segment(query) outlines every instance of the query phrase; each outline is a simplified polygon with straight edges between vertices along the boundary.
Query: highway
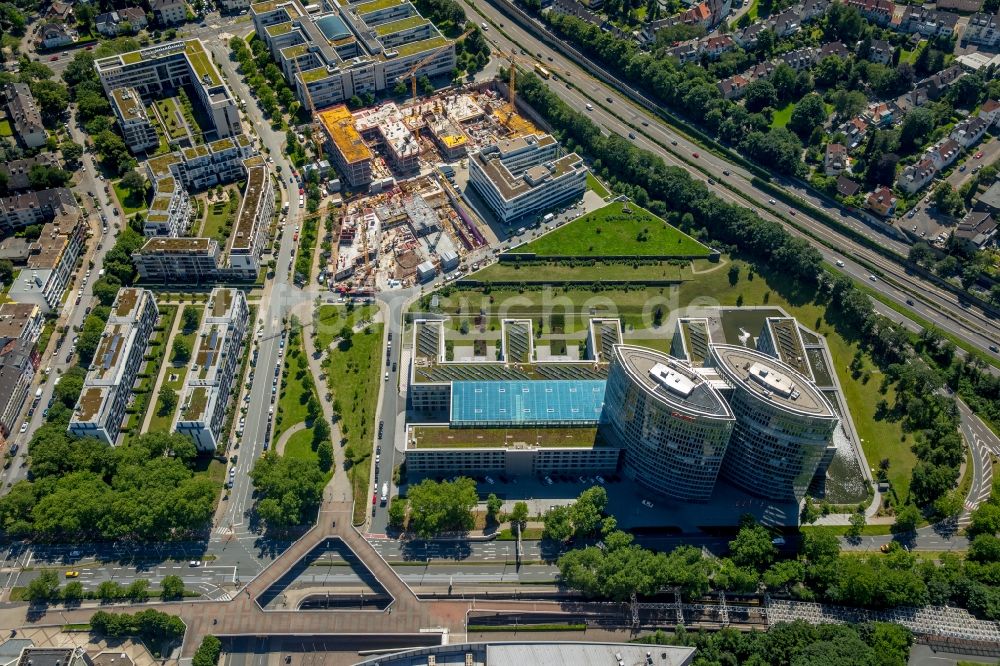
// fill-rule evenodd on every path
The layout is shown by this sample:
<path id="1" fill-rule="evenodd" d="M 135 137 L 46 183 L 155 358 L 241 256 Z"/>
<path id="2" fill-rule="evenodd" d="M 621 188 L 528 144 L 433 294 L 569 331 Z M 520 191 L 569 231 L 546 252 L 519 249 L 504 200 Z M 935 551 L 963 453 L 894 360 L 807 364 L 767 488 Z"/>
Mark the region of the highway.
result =
<path id="1" fill-rule="evenodd" d="M 765 218 L 781 222 L 793 234 L 808 237 L 830 263 L 842 260 L 846 264 L 841 270 L 857 280 L 868 281 L 870 287 L 904 307 L 908 298 L 914 302 L 913 310 L 955 336 L 989 354 L 988 346 L 1000 338 L 1000 326 L 994 318 L 945 290 L 909 274 L 903 267 L 839 233 L 802 211 L 793 211 L 782 203 L 770 204 L 771 196 L 753 186 L 748 171 L 719 157 L 675 131 L 658 118 L 630 102 L 622 93 L 592 77 L 576 62 L 519 27 L 509 14 L 490 3 L 478 3 L 465 8 L 476 23 L 488 22 L 493 26 L 484 34 L 499 50 L 523 52 L 536 58 L 557 75 L 548 81 L 549 88 L 572 108 L 582 110 L 589 104 L 594 108 L 587 115 L 606 132 L 622 133 L 631 131 L 635 136 L 633 143 L 660 156 L 669 164 L 712 177 L 717 184 L 706 183 L 709 189 L 728 202 L 753 207 Z M 908 246 L 870 226 L 858 217 L 841 213 L 840 208 L 790 183 L 782 183 L 785 189 L 835 217 L 871 241 L 906 256 Z M 868 280 L 875 270 L 877 282 Z M 549 40 L 556 44 L 558 38 L 550 35 Z"/>

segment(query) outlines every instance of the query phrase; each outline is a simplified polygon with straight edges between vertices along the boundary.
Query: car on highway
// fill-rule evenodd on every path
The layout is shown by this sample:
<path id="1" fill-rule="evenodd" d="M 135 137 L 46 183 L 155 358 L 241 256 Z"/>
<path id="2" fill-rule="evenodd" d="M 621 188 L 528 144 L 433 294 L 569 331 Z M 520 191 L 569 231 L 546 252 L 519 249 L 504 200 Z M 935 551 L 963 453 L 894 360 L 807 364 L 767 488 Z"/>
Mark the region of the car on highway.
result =
<path id="1" fill-rule="evenodd" d="M 869 280 L 873 282 L 877 282 L 877 277 L 874 275 L 869 275 Z"/>
<path id="2" fill-rule="evenodd" d="M 606 101 L 609 103 L 613 103 L 613 99 L 610 97 L 606 97 Z"/>
<path id="3" fill-rule="evenodd" d="M 1000 353 L 1000 347 L 994 344 L 990 344 L 992 345 L 989 345 L 989 350 L 995 353 Z"/>
<path id="4" fill-rule="evenodd" d="M 728 176 L 732 175 L 730 174 L 732 173 L 728 170 L 724 170 L 723 173 L 723 175 Z"/>
<path id="5" fill-rule="evenodd" d="M 80 574 L 79 571 L 71 570 L 65 572 L 65 577 L 68 578 L 78 578 Z"/>
<path id="6" fill-rule="evenodd" d="M 671 145 L 676 146 L 678 145 L 678 142 L 675 140 L 671 140 Z"/>
<path id="7" fill-rule="evenodd" d="M 769 199 L 768 203 L 771 205 L 775 205 L 776 203 L 776 201 L 772 198 L 773 199 Z"/>
<path id="8" fill-rule="evenodd" d="M 649 125 L 648 121 L 644 120 L 642 121 L 642 125 L 648 127 Z"/>
<path id="9" fill-rule="evenodd" d="M 914 303 L 913 299 L 909 298 L 906 299 L 906 304 L 913 307 Z"/>
<path id="10" fill-rule="evenodd" d="M 633 132 L 629 132 L 628 135 L 629 138 L 634 140 L 636 137 L 636 136 Z"/>
<path id="11" fill-rule="evenodd" d="M 844 267 L 845 265 L 844 261 L 839 259 L 835 261 L 837 267 Z"/>
<path id="12" fill-rule="evenodd" d="M 691 154 L 694 158 L 698 158 L 700 157 L 699 153 L 695 152 Z"/>
<path id="13" fill-rule="evenodd" d="M 193 561 L 189 561 L 189 567 L 199 567 L 202 565 L 202 561 L 198 560 L 191 560 Z"/>

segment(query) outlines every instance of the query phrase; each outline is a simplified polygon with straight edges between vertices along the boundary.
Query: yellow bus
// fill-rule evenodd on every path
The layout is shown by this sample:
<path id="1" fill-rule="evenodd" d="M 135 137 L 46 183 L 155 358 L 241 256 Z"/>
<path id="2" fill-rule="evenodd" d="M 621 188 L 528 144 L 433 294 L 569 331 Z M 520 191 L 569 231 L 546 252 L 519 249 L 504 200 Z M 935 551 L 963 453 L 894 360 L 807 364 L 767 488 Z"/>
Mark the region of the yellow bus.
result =
<path id="1" fill-rule="evenodd" d="M 551 75 L 540 63 L 535 63 L 534 68 L 537 74 L 544 79 L 549 79 Z"/>

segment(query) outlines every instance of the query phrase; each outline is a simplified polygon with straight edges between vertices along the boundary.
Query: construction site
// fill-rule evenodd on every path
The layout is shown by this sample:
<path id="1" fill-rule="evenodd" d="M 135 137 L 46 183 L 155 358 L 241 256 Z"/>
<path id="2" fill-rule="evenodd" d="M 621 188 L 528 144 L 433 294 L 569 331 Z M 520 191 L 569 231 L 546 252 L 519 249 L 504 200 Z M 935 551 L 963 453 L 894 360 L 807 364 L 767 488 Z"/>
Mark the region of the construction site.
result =
<path id="1" fill-rule="evenodd" d="M 497 236 L 463 192 L 468 179 L 468 155 L 499 142 L 540 132 L 533 124 L 512 110 L 511 102 L 490 86 L 477 86 L 402 103 L 392 101 L 352 112 L 342 105 L 316 111 L 324 150 L 343 177 L 344 196 L 335 233 L 336 242 L 324 268 L 332 290 L 364 296 L 379 290 L 428 281 L 441 274 L 452 280 L 460 272 L 466 257 L 497 242 Z"/>

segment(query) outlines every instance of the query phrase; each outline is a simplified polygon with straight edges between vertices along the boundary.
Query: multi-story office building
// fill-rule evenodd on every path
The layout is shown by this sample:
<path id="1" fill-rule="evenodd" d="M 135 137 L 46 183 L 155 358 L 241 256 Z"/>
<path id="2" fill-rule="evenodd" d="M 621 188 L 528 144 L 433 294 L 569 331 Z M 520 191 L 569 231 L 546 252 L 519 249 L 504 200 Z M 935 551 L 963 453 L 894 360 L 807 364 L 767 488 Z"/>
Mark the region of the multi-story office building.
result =
<path id="1" fill-rule="evenodd" d="M 140 95 L 136 89 L 124 87 L 115 89 L 110 92 L 110 99 L 112 108 L 116 116 L 126 144 L 133 153 L 139 153 L 159 146 L 159 137 L 147 113 Z"/>
<path id="2" fill-rule="evenodd" d="M 15 302 L 36 304 L 44 313 L 58 310 L 62 302 L 62 297 L 76 267 L 76 263 L 84 244 L 87 229 L 79 209 L 75 207 L 59 213 L 51 221 L 43 225 L 39 238 L 30 244 L 26 266 L 12 282 L 8 295 Z"/>
<path id="3" fill-rule="evenodd" d="M 156 191 L 149 207 L 149 211 L 144 222 L 143 232 L 145 236 L 150 237 L 158 236 L 177 237 L 187 232 L 191 222 L 192 208 L 188 193 L 173 176 L 166 176 L 157 180 L 155 184 Z"/>
<path id="4" fill-rule="evenodd" d="M 624 449 L 624 470 L 638 485 L 655 493 L 682 500 L 705 501 L 711 497 L 724 458 L 734 423 L 733 413 L 718 391 L 686 363 L 645 347 L 614 345 L 607 384 L 602 430 L 610 440 Z"/>
<path id="5" fill-rule="evenodd" d="M 112 98 L 112 91 L 121 88 L 133 88 L 143 99 L 172 93 L 183 86 L 191 86 L 195 92 L 195 97 L 211 121 L 216 139 L 240 134 L 242 130 L 235 100 L 200 40 L 192 39 L 165 43 L 130 52 L 98 59 L 94 64 L 106 93 Z"/>
<path id="6" fill-rule="evenodd" d="M 240 359 L 240 351 L 246 330 L 249 312 L 245 296 L 241 290 L 217 287 L 211 293 L 206 309 L 205 318 L 201 325 L 174 424 L 174 430 L 193 439 L 199 451 L 214 452 L 219 444 L 228 400 Z"/>
<path id="7" fill-rule="evenodd" d="M 94 437 L 112 445 L 116 443 L 135 380 L 143 360 L 146 347 L 158 316 L 158 309 L 152 291 L 135 288 L 124 288 L 119 291 L 84 382 L 84 386 L 76 405 L 67 430 L 72 434 L 81 437 Z"/>
<path id="8" fill-rule="evenodd" d="M 355 126 L 353 115 L 344 104 L 321 111 L 317 114 L 326 134 L 325 146 L 339 172 L 350 186 L 358 187 L 372 182 L 372 163 L 374 156 Z"/>
<path id="9" fill-rule="evenodd" d="M 342 102 L 352 97 L 391 88 L 417 65 L 416 77 L 451 73 L 456 63 L 454 41 L 443 37 L 431 22 L 423 18 L 412 4 L 403 0 L 375 0 L 355 4 L 324 1 L 319 12 L 310 14 L 298 0 L 269 0 L 250 5 L 257 35 L 264 40 L 292 85 L 301 104 L 314 110 Z"/>
<path id="10" fill-rule="evenodd" d="M 500 221 L 507 223 L 537 215 L 545 211 L 582 196 L 586 188 L 587 167 L 576 153 L 558 156 L 559 145 L 551 135 L 529 136 L 507 139 L 484 148 L 470 158 L 470 181 Z"/>
<path id="11" fill-rule="evenodd" d="M 779 360 L 760 351 L 740 346 L 712 344 L 706 364 L 717 371 L 728 387 L 725 391 L 736 422 L 722 470 L 725 477 L 749 493 L 775 500 L 798 500 L 803 497 L 828 449 L 839 420 L 832 405 L 810 380 Z"/>

